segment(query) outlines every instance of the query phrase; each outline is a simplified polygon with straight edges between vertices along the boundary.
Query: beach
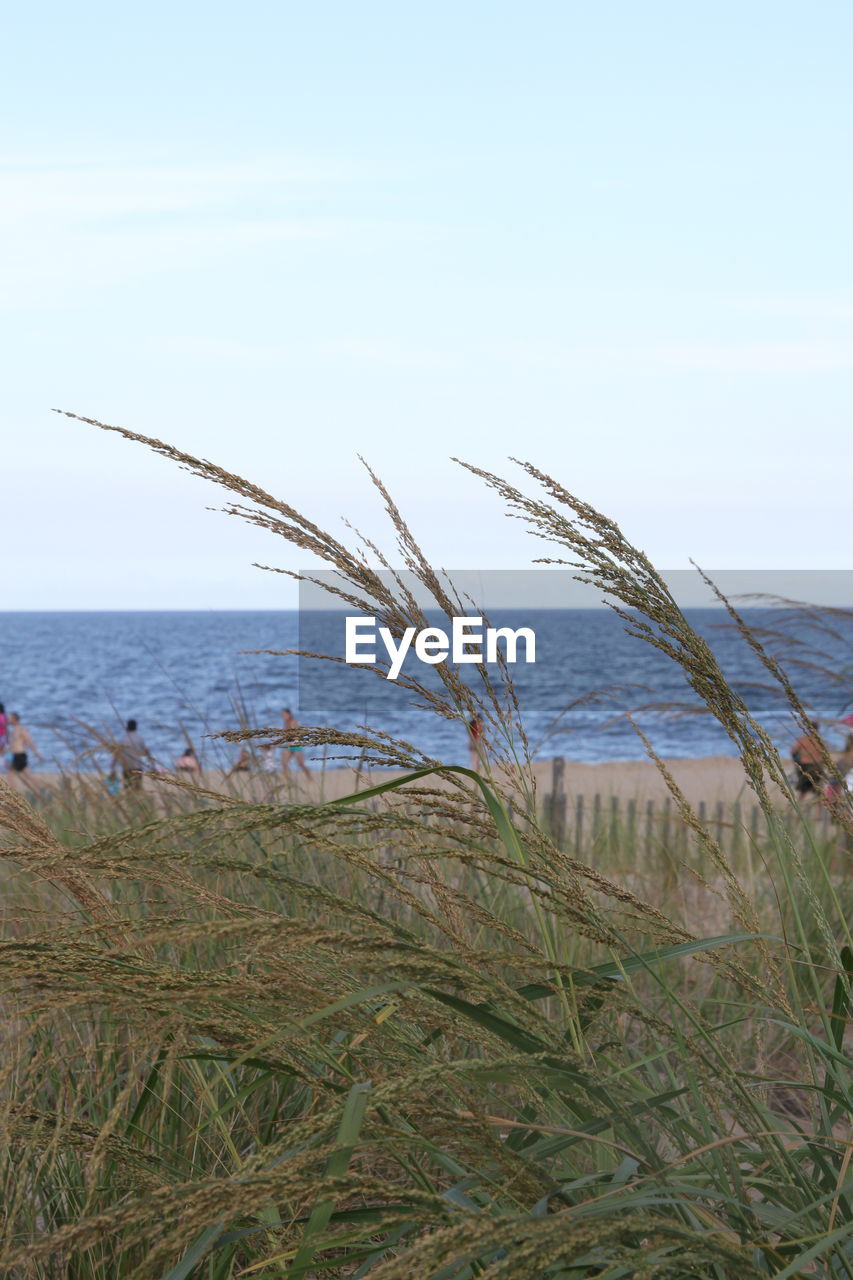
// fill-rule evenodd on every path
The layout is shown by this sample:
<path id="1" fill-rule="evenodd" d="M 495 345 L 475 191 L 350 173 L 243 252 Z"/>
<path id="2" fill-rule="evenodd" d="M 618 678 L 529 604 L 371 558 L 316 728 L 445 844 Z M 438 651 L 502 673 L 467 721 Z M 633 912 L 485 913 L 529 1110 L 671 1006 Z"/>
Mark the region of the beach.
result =
<path id="1" fill-rule="evenodd" d="M 562 779 L 564 793 L 571 798 L 582 796 L 592 803 L 597 794 L 604 800 L 616 798 L 623 802 L 663 801 L 670 795 L 664 778 L 653 761 L 614 761 L 594 764 L 565 760 Z M 664 762 L 679 789 L 691 804 L 735 803 L 749 793 L 748 783 L 740 761 L 734 757 L 713 756 L 670 760 Z M 357 775 L 353 769 L 337 769 L 316 775 L 316 783 L 294 779 L 294 785 L 304 789 L 307 797 L 315 787 L 322 792 L 325 799 L 333 799 L 402 775 L 400 771 L 375 770 Z M 533 773 L 540 800 L 553 790 L 554 760 L 534 762 Z"/>
<path id="2" fill-rule="evenodd" d="M 164 775 L 144 778 L 144 789 L 148 794 L 167 786 L 169 777 L 213 791 L 248 799 L 316 803 L 333 800 L 405 776 L 401 770 L 312 769 L 310 778 L 281 770 L 275 773 L 256 771 L 225 776 L 222 770 L 208 770 L 198 775 Z M 604 804 L 616 798 L 620 803 L 657 804 L 671 796 L 660 770 L 652 760 L 613 761 L 593 764 L 565 759 L 562 772 L 562 791 L 570 801 L 581 797 L 592 806 L 597 795 Z M 663 762 L 679 790 L 692 806 L 754 802 L 741 762 L 736 757 L 718 756 L 670 759 Z M 60 788 L 76 777 L 85 785 L 100 787 L 103 780 L 96 774 L 64 774 L 42 772 L 25 775 L 27 788 L 35 793 Z M 534 761 L 533 774 L 540 803 L 554 790 L 555 766 L 554 760 Z M 434 785 L 449 786 L 446 780 L 438 778 Z"/>

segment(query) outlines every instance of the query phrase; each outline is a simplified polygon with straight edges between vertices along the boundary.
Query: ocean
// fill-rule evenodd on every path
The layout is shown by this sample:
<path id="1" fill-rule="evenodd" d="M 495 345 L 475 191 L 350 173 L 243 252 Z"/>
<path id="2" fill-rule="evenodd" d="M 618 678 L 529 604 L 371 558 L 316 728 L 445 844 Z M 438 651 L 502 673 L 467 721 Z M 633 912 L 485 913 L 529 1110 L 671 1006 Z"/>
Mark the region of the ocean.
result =
<path id="1" fill-rule="evenodd" d="M 299 647 L 300 615 L 295 611 L 261 612 L 0 612 L 0 701 L 20 714 L 45 758 L 35 769 L 104 768 L 110 756 L 105 746 L 132 716 L 158 759 L 168 767 L 190 740 L 206 766 L 231 764 L 236 748 L 215 738 L 218 731 L 281 725 L 281 707 L 291 706 L 302 723 L 349 728 L 366 721 L 442 760 L 467 762 L 467 738 L 464 726 L 420 710 L 411 694 L 367 671 L 259 651 Z M 522 617 L 501 612 L 492 616 L 493 625 L 531 626 L 537 636 L 537 662 L 513 667 L 514 682 L 531 748 L 538 759 L 559 755 L 586 762 L 642 758 L 646 752 L 626 715 L 631 711 L 659 754 L 670 757 L 735 754 L 731 743 L 712 716 L 704 712 L 676 666 L 651 646 L 627 635 L 620 619 L 606 609 L 527 610 Z M 835 615 L 833 637 L 790 615 L 788 662 L 794 684 L 811 711 L 825 723 L 830 744 L 839 745 L 843 735 L 836 721 L 853 710 L 853 617 Z M 695 629 L 707 640 L 726 675 L 744 695 L 754 715 L 783 749 L 795 735 L 791 714 L 761 665 L 718 608 L 684 610 Z M 311 644 L 342 632 L 341 616 L 327 614 L 323 619 L 302 618 L 302 644 Z M 744 615 L 757 628 L 777 627 L 784 614 L 750 608 Z M 434 681 L 436 668 L 417 668 Z"/>

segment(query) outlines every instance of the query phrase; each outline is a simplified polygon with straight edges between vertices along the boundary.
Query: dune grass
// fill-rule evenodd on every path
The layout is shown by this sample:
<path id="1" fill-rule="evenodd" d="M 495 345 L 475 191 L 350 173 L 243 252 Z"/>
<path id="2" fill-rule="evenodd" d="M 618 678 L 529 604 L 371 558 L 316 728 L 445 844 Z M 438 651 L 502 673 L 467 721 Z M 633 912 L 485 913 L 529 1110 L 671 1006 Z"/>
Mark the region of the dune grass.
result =
<path id="1" fill-rule="evenodd" d="M 529 497 L 491 476 L 505 501 L 615 600 L 638 639 L 666 650 L 731 735 L 762 813 L 762 827 L 719 842 L 672 786 L 680 831 L 643 861 L 626 831 L 611 832 L 586 862 L 554 843 L 540 818 L 511 689 L 502 681 L 472 693 L 449 668 L 435 714 L 485 714 L 496 770 L 476 775 L 377 735 L 298 729 L 280 738 L 363 750 L 367 759 L 404 768 L 405 777 L 329 804 L 261 803 L 180 790 L 167 812 L 145 800 L 124 814 L 96 792 L 34 810 L 3 787 L 3 930 L 0 945 L 5 1037 L 0 1102 L 3 1143 L 0 1272 L 14 1277 L 142 1280 L 331 1277 L 528 1280 L 852 1277 L 850 807 L 840 806 L 829 829 L 795 806 L 776 752 L 674 605 L 658 575 L 612 523 L 529 469 L 546 496 Z M 417 603 L 300 515 L 247 483 L 153 441 L 155 447 L 240 496 L 233 510 L 320 554 L 342 575 L 342 589 L 393 628 L 421 624 Z M 402 560 L 451 612 L 453 587 L 431 570 L 384 489 Z M 783 809 L 769 798 L 768 780 L 789 796 Z"/>

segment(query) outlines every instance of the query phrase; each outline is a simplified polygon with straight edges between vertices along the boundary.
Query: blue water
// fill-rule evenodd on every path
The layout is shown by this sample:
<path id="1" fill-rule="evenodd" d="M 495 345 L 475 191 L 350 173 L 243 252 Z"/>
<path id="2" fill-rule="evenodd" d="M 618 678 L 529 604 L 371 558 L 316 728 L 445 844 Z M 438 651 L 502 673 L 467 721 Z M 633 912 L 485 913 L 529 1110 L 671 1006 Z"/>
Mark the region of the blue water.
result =
<path id="1" fill-rule="evenodd" d="M 8 710 L 18 710 L 47 760 L 36 768 L 103 767 L 108 757 L 101 743 L 116 736 L 126 718 L 135 717 L 152 751 L 168 766 L 191 739 L 204 764 L 221 766 L 233 760 L 235 748 L 211 737 L 220 730 L 281 724 L 281 707 L 292 706 L 302 722 L 348 728 L 367 719 L 389 734 L 407 739 L 428 754 L 448 760 L 465 760 L 467 743 L 464 727 L 417 709 L 410 695 L 367 672 L 327 663 L 306 667 L 304 660 L 246 650 L 282 650 L 299 646 L 299 618 L 295 612 L 0 613 L 0 699 Z M 711 716 L 697 712 L 698 704 L 677 667 L 648 645 L 625 634 L 622 622 L 607 610 L 525 611 L 524 618 L 495 614 L 493 625 L 533 625 L 537 635 L 537 664 L 512 669 L 525 725 L 536 756 L 562 755 L 584 761 L 643 758 L 644 749 L 623 713 L 633 709 L 658 752 L 671 757 L 734 753 L 730 742 Z M 793 729 L 790 713 L 753 655 L 716 610 L 688 610 L 691 623 L 708 640 L 729 679 L 738 685 L 756 716 L 782 747 L 789 745 Z M 837 638 L 797 631 L 824 650 L 814 669 L 791 666 L 794 683 L 814 714 L 829 722 L 853 711 L 853 618 L 836 620 Z M 768 626 L 767 610 L 747 611 L 751 621 Z M 621 689 L 592 701 L 591 696 L 610 685 Z M 650 704 L 682 704 L 681 713 L 665 710 Z M 841 732 L 829 726 L 829 741 L 840 742 Z M 435 669 L 417 667 L 434 680 Z M 343 625 L 325 618 L 323 628 Z"/>

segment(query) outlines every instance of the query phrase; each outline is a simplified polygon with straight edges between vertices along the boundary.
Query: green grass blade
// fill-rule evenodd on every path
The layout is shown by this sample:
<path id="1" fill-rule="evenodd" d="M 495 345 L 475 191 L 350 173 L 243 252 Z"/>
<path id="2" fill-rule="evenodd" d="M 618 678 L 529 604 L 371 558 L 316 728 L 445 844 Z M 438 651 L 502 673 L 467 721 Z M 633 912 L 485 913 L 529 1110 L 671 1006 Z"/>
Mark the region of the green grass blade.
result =
<path id="1" fill-rule="evenodd" d="M 851 1005 L 850 988 L 853 983 L 853 950 L 845 946 L 840 953 L 844 972 L 839 973 L 834 984 L 833 1002 L 830 1023 L 832 1036 L 836 1049 L 840 1051 L 843 1043 L 847 1024 L 850 1019 L 850 1009 Z"/>
<path id="2" fill-rule="evenodd" d="M 329 1179 L 338 1177 L 345 1173 L 360 1132 L 371 1087 L 370 1082 L 362 1082 L 352 1086 L 345 1102 L 336 1141 L 336 1148 L 327 1162 L 326 1175 Z M 291 1268 L 287 1272 L 288 1280 L 296 1280 L 304 1275 L 310 1267 L 321 1236 L 327 1228 L 334 1210 L 334 1200 L 328 1199 L 315 1206 L 309 1219 L 301 1245 Z"/>
<path id="3" fill-rule="evenodd" d="M 179 1263 L 162 1276 L 162 1280 L 187 1280 L 196 1265 L 214 1244 L 221 1233 L 222 1225 L 221 1221 L 208 1228 L 195 1240 Z"/>

